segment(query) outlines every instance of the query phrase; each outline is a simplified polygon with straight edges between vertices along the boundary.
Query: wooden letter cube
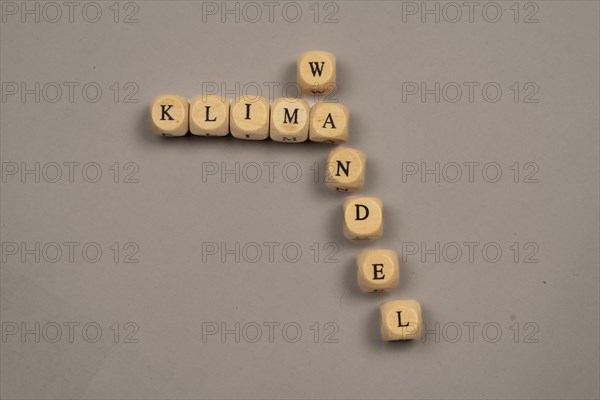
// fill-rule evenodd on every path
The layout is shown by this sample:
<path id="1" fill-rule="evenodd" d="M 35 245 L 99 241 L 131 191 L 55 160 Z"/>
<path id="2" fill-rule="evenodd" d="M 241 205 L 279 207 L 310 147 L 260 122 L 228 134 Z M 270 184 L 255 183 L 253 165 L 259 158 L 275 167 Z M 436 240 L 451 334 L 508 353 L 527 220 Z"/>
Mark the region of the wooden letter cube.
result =
<path id="1" fill-rule="evenodd" d="M 302 99 L 294 99 L 280 98 L 273 101 L 271 107 L 270 130 L 270 135 L 271 139 L 278 142 L 298 143 L 308 140 L 310 107 L 306 101 Z"/>
<path id="2" fill-rule="evenodd" d="M 190 106 L 190 132 L 195 135 L 208 136 L 226 136 L 229 132 L 229 102 L 225 97 L 210 95 L 203 95 L 192 98 Z"/>
<path id="3" fill-rule="evenodd" d="M 374 239 L 380 237 L 383 231 L 383 224 L 382 203 L 380 199 L 372 197 L 358 197 L 356 198 L 350 198 L 345 201 L 343 205 L 344 225 L 344 235 L 351 240 L 356 239 L 360 240 L 367 239 Z"/>
<path id="4" fill-rule="evenodd" d="M 385 292 L 390 291 L 397 287 L 399 283 L 399 268 L 398 257 L 395 251 L 391 250 L 377 249 L 361 251 L 357 258 L 357 275 L 358 285 L 361 290 L 368 293 L 373 292 Z"/>
<path id="5" fill-rule="evenodd" d="M 349 112 L 347 108 L 341 104 L 337 103 L 317 103 L 311 108 L 310 117 L 310 127 L 309 132 L 310 140 L 316 142 L 333 143 L 337 144 L 346 143 L 348 139 L 348 128 Z"/>
<path id="6" fill-rule="evenodd" d="M 306 93 L 321 94 L 328 94 L 334 91 L 336 87 L 336 61 L 335 56 L 331 53 L 323 51 L 310 51 L 300 54 L 297 60 L 297 82 L 302 92 Z"/>
<path id="7" fill-rule="evenodd" d="M 350 148 L 336 148 L 330 151 L 327 160 L 325 184 L 331 189 L 336 191 L 353 192 L 359 191 L 363 188 L 364 184 L 366 161 L 366 157 L 362 151 Z"/>
<path id="8" fill-rule="evenodd" d="M 399 300 L 397 301 L 389 301 L 385 302 L 380 305 L 381 323 L 381 334 L 383 339 L 387 341 L 408 340 L 417 339 L 421 338 L 423 327 L 421 309 L 420 304 L 414 300 Z"/>
<path id="9" fill-rule="evenodd" d="M 269 128 L 270 106 L 269 102 L 266 98 L 260 97 L 247 98 L 243 97 L 238 97 L 232 103 L 230 109 L 230 130 L 232 135 L 238 139 L 253 140 L 263 140 L 268 138 L 269 134 Z"/>
<path id="10" fill-rule="evenodd" d="M 150 106 L 151 122 L 152 129 L 156 134 L 166 136 L 183 136 L 188 132 L 189 120 L 188 114 L 189 112 L 189 103 L 187 99 L 181 96 L 173 95 L 161 95 L 154 98 Z"/>

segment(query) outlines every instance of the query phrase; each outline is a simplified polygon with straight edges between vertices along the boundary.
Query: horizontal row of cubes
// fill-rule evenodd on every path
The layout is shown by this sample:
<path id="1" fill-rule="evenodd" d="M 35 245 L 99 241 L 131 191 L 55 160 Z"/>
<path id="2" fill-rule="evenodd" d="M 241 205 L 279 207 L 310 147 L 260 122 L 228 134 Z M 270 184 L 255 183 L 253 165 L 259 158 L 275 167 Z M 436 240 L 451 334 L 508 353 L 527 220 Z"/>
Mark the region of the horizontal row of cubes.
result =
<path id="1" fill-rule="evenodd" d="M 268 138 L 279 142 L 298 143 L 308 140 L 326 143 L 345 143 L 348 139 L 348 110 L 344 105 L 337 103 L 317 103 L 311 108 L 305 100 L 298 98 L 281 98 L 274 100 L 272 104 L 265 97 L 238 97 L 231 102 L 225 97 L 210 95 L 196 96 L 189 101 L 185 97 L 174 95 L 162 95 L 154 98 L 150 106 L 151 126 L 156 134 L 166 136 L 185 136 L 188 132 L 201 136 L 225 136 L 230 133 L 238 139 L 251 140 L 264 140 Z"/>

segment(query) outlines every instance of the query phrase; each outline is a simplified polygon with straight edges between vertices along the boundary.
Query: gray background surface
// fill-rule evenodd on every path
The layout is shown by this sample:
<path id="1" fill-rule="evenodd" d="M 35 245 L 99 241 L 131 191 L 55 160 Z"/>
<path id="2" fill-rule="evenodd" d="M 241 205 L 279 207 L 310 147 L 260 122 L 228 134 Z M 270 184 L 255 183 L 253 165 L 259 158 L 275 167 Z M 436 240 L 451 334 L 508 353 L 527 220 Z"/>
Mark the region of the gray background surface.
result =
<path id="1" fill-rule="evenodd" d="M 516 23 L 513 2 L 500 2 L 503 17 L 492 24 L 496 8 L 477 1 L 471 23 L 465 5 L 460 19 L 442 2 L 426 2 L 428 8 L 440 7 L 440 22 L 410 14 L 407 2 L 319 2 L 317 23 L 314 3 L 296 3 L 303 12 L 297 23 L 288 2 L 276 2 L 271 23 L 266 3 L 259 2 L 263 15 L 254 23 L 255 11 L 239 2 L 239 24 L 233 15 L 207 15 L 200 0 L 121 3 L 116 24 L 113 2 L 97 2 L 103 13 L 99 22 L 86 22 L 95 11 L 81 1 L 69 23 L 67 11 L 54 23 L 55 10 L 47 8 L 39 23 L 4 10 L 1 28 L 1 157 L 4 174 L 1 189 L 2 264 L 1 269 L 1 396 L 9 398 L 599 398 L 599 205 L 598 201 L 599 5 L 594 1 L 543 1 L 520 4 Z M 151 136 L 147 127 L 147 108 L 152 96 L 164 93 L 196 96 L 212 82 L 225 85 L 231 97 L 238 88 L 258 86 L 265 96 L 281 97 L 284 84 L 295 82 L 295 60 L 300 51 L 326 49 L 337 55 L 339 92 L 329 99 L 342 101 L 351 111 L 350 143 L 368 154 L 366 194 L 382 197 L 386 232 L 376 243 L 355 245 L 342 238 L 340 212 L 344 195 L 330 192 L 314 178 L 315 163 L 322 167 L 330 145 L 293 145 L 191 137 L 168 139 Z M 400 288 L 383 296 L 364 295 L 356 288 L 354 260 L 360 248 L 390 247 L 402 254 Z M 379 339 L 378 305 L 382 300 L 414 298 L 421 302 L 428 334 L 424 342 L 386 344 Z M 438 103 L 431 95 L 402 97 L 410 83 L 447 86 Z M 80 252 L 87 242 L 102 247 L 100 261 L 87 261 Z M 502 88 L 498 102 L 487 101 L 480 90 L 491 81 Z M 204 326 L 234 329 L 238 322 L 240 334 L 202 336 Z M 83 97 L 82 87 L 91 82 L 103 89 L 97 103 Z M 402 174 L 412 167 L 434 169 L 439 162 L 440 177 Z M 38 81 L 40 98 L 8 94 L 15 87 L 34 88 Z M 203 175 L 207 168 L 235 169 L 237 163 L 241 176 Z M 98 162 L 103 176 L 93 184 L 94 170 L 82 177 L 82 165 Z M 209 244 L 241 250 L 232 254 L 206 255 Z M 40 182 L 19 172 L 39 162 Z M 494 183 L 495 170 L 481 168 L 490 162 L 499 165 L 503 175 Z M 63 248 L 61 259 L 52 262 L 52 242 Z M 54 163 L 62 165 L 62 178 L 52 184 Z M 79 242 L 70 262 L 64 242 Z M 71 103 L 64 82 L 78 83 Z M 453 83 L 463 88 L 462 98 L 453 103 Z M 125 263 L 125 255 L 137 246 L 136 263 Z M 39 322 L 39 344 L 32 333 L 21 336 L 22 328 L 34 330 Z M 125 95 L 137 87 L 136 103 L 125 102 Z M 471 183 L 464 163 L 477 163 Z M 537 88 L 536 103 L 524 102 L 526 94 Z M 464 82 L 477 83 L 472 102 Z M 67 162 L 79 163 L 69 183 Z M 25 252 L 39 244 L 39 261 Z M 55 84 L 63 88 L 62 97 L 53 103 Z M 102 336 L 93 344 L 95 324 L 102 328 Z M 123 182 L 134 166 L 136 183 Z M 462 177 L 453 183 L 457 165 L 463 166 Z M 267 251 L 269 242 L 276 242 L 272 261 Z M 131 11 L 138 23 L 122 23 Z M 110 246 L 116 241 L 121 249 L 117 258 Z M 520 91 L 516 103 L 512 86 L 517 81 Z M 68 322 L 78 323 L 70 340 Z M 268 323 L 274 323 L 274 337 L 269 341 Z M 292 263 L 297 247 L 303 252 L 299 261 Z M 110 86 L 119 83 L 117 103 Z M 122 172 L 114 183 L 113 163 Z M 253 344 L 257 324 L 263 335 Z M 262 176 L 253 183 L 256 163 Z M 63 332 L 54 344 L 57 324 Z M 537 22 L 523 23 L 530 13 Z M 292 183 L 297 168 L 303 175 Z M 252 242 L 262 247 L 257 257 Z M 295 344 L 296 327 L 303 329 Z M 514 163 L 520 172 L 515 183 Z M 275 171 L 270 183 L 269 164 Z"/>

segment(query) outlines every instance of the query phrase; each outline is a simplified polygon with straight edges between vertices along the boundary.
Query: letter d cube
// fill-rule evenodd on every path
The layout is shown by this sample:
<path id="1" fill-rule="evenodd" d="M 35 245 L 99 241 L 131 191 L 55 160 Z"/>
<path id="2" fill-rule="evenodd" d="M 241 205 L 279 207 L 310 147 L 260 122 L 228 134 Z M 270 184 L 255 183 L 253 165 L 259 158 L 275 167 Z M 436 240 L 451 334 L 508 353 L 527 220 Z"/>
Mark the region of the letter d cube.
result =
<path id="1" fill-rule="evenodd" d="M 344 234 L 348 239 L 355 240 L 375 239 L 381 237 L 383 230 L 383 224 L 382 203 L 380 199 L 373 197 L 356 197 L 347 199 L 343 205 L 344 229 Z"/>

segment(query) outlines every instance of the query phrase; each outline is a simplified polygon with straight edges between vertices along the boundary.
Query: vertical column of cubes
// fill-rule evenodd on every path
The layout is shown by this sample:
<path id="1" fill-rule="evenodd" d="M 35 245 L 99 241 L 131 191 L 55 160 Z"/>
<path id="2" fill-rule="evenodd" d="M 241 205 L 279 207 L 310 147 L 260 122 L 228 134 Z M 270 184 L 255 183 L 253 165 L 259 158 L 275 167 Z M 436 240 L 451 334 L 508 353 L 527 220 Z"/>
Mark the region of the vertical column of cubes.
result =
<path id="1" fill-rule="evenodd" d="M 365 293 L 388 292 L 393 290 L 399 285 L 400 273 L 398 257 L 394 250 L 380 249 L 362 251 L 356 259 L 356 275 L 359 288 Z M 375 197 L 350 197 L 343 202 L 343 233 L 349 240 L 369 240 L 381 237 L 384 225 L 382 200 Z M 328 154 L 325 174 L 327 187 L 338 192 L 356 192 L 364 189 L 366 165 L 366 157 L 362 151 L 351 148 L 335 148 Z M 380 305 L 381 322 L 380 327 L 382 338 L 387 341 L 416 339 L 420 337 L 422 321 L 420 304 L 415 300 L 386 301 Z M 332 53 L 318 51 L 302 53 L 297 59 L 297 80 L 303 92 L 317 94 L 330 93 L 337 88 L 336 77 L 336 60 Z M 349 113 L 345 106 L 335 103 L 317 103 L 311 108 L 309 135 L 311 141 L 338 144 L 346 143 L 348 139 Z"/>

